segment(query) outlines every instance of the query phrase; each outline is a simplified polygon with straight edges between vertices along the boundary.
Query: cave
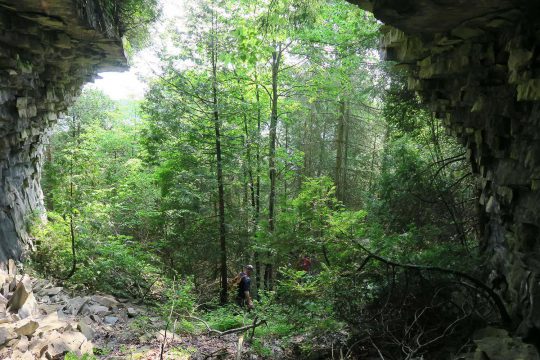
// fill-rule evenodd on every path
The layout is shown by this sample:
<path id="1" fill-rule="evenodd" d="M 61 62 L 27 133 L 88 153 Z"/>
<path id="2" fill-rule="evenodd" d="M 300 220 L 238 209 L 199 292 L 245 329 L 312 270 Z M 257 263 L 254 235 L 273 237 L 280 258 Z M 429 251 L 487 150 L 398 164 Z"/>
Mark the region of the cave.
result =
<path id="1" fill-rule="evenodd" d="M 540 210 L 540 51 L 536 48 L 540 41 L 539 4 L 534 1 L 492 0 L 479 2 L 436 0 L 350 0 L 386 23 L 380 45 L 384 55 L 409 71 L 408 87 L 419 94 L 448 129 L 466 147 L 472 170 L 477 178 L 483 237 L 480 245 L 488 263 L 487 273 L 496 285 L 501 296 L 506 302 L 518 333 L 531 336 L 540 329 Z M 82 85 L 96 77 L 98 72 L 126 68 L 127 63 L 117 22 L 101 8 L 97 0 L 1 0 L 0 5 L 2 54 L 0 64 L 0 125 L 0 263 L 10 258 L 20 259 L 26 248 L 33 246 L 26 229 L 33 216 L 40 216 L 44 204 L 40 186 L 40 172 L 49 129 L 77 95 Z"/>

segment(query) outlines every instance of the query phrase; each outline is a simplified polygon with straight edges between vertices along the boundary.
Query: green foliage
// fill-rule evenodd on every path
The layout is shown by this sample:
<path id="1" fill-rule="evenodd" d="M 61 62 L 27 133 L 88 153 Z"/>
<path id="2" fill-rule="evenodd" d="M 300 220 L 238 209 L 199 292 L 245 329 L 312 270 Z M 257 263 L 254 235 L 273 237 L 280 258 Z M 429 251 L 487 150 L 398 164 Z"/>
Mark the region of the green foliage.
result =
<path id="1" fill-rule="evenodd" d="M 421 106 L 415 94 L 404 90 L 404 80 L 400 74 L 393 73 L 385 101 L 383 113 L 388 123 L 388 143 L 386 147 L 377 189 L 377 197 L 372 199 L 369 211 L 374 215 L 373 222 L 380 222 L 391 234 L 403 234 L 396 242 L 396 247 L 405 240 L 409 241 L 407 248 L 410 254 L 418 254 L 425 250 L 438 248 L 453 249 L 452 254 L 460 253 L 469 255 L 469 243 L 476 235 L 473 219 L 476 211 L 470 199 L 476 196 L 470 175 L 470 170 L 460 146 L 444 134 L 440 124 L 426 109 Z M 419 260 L 411 257 L 410 261 Z"/>
<path id="2" fill-rule="evenodd" d="M 264 342 L 258 339 L 254 339 L 252 346 L 253 350 L 258 354 L 265 357 L 271 357 L 273 353 L 272 352 L 271 348 L 270 348 L 264 344 Z"/>
<path id="3" fill-rule="evenodd" d="M 152 266 L 145 251 L 139 248 L 134 244 L 130 242 L 129 238 L 120 236 L 109 236 L 103 241 L 92 244 L 88 243 L 89 247 L 81 247 L 81 257 L 83 261 L 81 268 L 74 276 L 72 281 L 76 283 L 85 284 L 90 288 L 99 289 L 111 293 L 141 297 L 151 290 L 150 286 L 159 275 L 158 269 Z"/>
<path id="4" fill-rule="evenodd" d="M 120 36 L 125 38 L 124 49 L 131 55 L 134 50 L 142 49 L 148 43 L 150 32 L 150 27 L 159 17 L 161 13 L 158 0 L 98 0 L 101 6 L 109 20 L 116 26 Z"/>
<path id="5" fill-rule="evenodd" d="M 70 352 L 65 355 L 64 360 L 97 360 L 97 358 L 95 356 L 87 354 L 83 354 L 82 356 L 78 356 L 75 354 Z"/>
<path id="6" fill-rule="evenodd" d="M 151 264 L 151 260 L 145 252 L 127 237 L 123 236 L 114 236 L 100 237 L 100 233 L 94 233 L 91 238 L 78 238 L 76 243 L 77 253 L 77 271 L 67 283 L 78 287 L 83 286 L 92 290 L 98 290 L 123 296 L 144 296 L 160 272 Z M 47 223 L 37 221 L 31 230 L 33 235 L 37 240 L 36 249 L 32 254 L 32 265 L 35 270 L 45 275 L 60 278 L 66 275 L 71 267 L 72 256 L 69 223 L 56 213 L 48 212 L 49 219 Z"/>
<path id="7" fill-rule="evenodd" d="M 183 333 L 190 334 L 196 334 L 197 330 L 197 329 L 196 325 L 192 322 L 186 319 L 182 319 L 180 320 L 179 320 L 176 327 L 176 331 L 181 334 Z"/>
<path id="8" fill-rule="evenodd" d="M 286 249 L 297 256 L 302 254 L 320 258 L 327 265 L 346 256 L 342 241 L 343 236 L 348 237 L 356 237 L 362 234 L 362 222 L 365 216 L 365 211 L 349 211 L 335 198 L 335 187 L 331 179 L 327 177 L 305 179 L 297 197 L 291 200 L 287 209 L 279 214 L 277 222 L 278 227 L 272 237 L 271 243 L 277 251 L 282 252 Z"/>
<path id="9" fill-rule="evenodd" d="M 117 106 L 105 95 L 97 90 L 87 89 L 70 110 L 68 119 L 59 125 L 51 140 L 51 146 L 54 154 L 45 165 L 43 184 L 47 195 L 48 222 L 35 221 L 30 233 L 37 239 L 37 249 L 31 257 L 34 267 L 48 276 L 60 278 L 66 275 L 71 266 L 72 257 L 71 250 L 70 217 L 72 218 L 76 245 L 77 271 L 68 282 L 73 286 L 96 289 L 124 296 L 135 296 L 142 297 L 148 295 L 160 272 L 156 265 L 155 253 L 147 252 L 156 237 L 155 219 L 159 215 L 156 204 L 158 193 L 151 170 L 142 167 L 142 161 L 138 158 L 139 146 L 136 140 L 141 122 L 133 110 L 136 104 Z"/>
<path id="10" fill-rule="evenodd" d="M 228 305 L 230 306 L 221 307 L 217 308 L 211 312 L 205 314 L 205 318 L 211 328 L 216 330 L 223 331 L 236 328 L 243 326 L 245 321 L 244 317 L 240 314 L 236 305 Z"/>
<path id="11" fill-rule="evenodd" d="M 172 310 L 176 317 L 181 317 L 192 313 L 196 306 L 196 299 L 194 293 L 194 286 L 192 278 L 186 278 L 179 281 L 166 281 L 163 285 L 165 289 L 164 294 L 166 301 L 161 305 L 160 309 L 163 317 L 169 316 Z"/>
<path id="12" fill-rule="evenodd" d="M 70 231 L 69 222 L 54 212 L 48 212 L 47 217 L 47 221 L 43 223 L 42 219 L 36 216 L 32 221 L 30 227 L 30 232 L 36 240 L 35 241 L 36 250 L 32 252 L 30 260 L 33 267 L 47 277 L 54 276 L 61 277 L 68 273 L 72 263 Z"/>

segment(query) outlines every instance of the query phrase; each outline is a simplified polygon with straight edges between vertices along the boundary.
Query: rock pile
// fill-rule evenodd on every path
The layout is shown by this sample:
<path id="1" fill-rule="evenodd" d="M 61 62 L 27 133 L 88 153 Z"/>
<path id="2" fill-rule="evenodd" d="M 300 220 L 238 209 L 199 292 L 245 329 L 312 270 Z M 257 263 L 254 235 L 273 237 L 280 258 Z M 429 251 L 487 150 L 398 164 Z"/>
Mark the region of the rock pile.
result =
<path id="1" fill-rule="evenodd" d="M 476 346 L 475 352 L 463 355 L 455 360 L 475 360 L 479 359 L 486 360 L 498 360 L 517 359 L 540 360 L 540 357 L 534 345 L 524 343 L 522 339 L 511 336 L 506 330 L 490 327 L 479 330 L 475 333 L 473 339 Z"/>
<path id="2" fill-rule="evenodd" d="M 134 317 L 139 313 L 138 309 L 133 308 L 109 295 L 76 296 L 72 298 L 64 288 L 56 286 L 48 280 L 31 278 L 27 275 L 18 275 L 15 263 L 10 259 L 7 271 L 0 270 L 0 359 L 63 359 L 66 353 L 72 353 L 79 356 L 92 353 L 94 346 L 92 342 L 99 331 L 113 331 L 113 326 L 126 322 L 128 318 Z"/>

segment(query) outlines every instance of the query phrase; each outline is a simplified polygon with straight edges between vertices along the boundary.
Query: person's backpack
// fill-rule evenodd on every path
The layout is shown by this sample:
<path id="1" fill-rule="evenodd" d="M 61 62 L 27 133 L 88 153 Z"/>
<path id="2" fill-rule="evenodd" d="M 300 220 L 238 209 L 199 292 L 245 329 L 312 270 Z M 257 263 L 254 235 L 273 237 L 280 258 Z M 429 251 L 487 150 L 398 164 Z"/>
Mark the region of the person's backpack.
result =
<path id="1" fill-rule="evenodd" d="M 238 287 L 241 281 L 246 275 L 245 273 L 241 272 L 239 274 L 228 282 L 228 288 L 229 290 L 234 287 Z"/>

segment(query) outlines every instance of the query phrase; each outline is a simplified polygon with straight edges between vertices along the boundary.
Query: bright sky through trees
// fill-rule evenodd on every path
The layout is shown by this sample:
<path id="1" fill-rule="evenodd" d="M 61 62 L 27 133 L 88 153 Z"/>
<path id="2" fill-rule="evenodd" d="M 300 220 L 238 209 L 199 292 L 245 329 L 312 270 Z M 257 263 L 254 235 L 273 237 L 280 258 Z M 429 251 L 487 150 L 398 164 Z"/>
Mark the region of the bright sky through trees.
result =
<path id="1" fill-rule="evenodd" d="M 87 84 L 87 87 L 96 88 L 102 91 L 114 100 L 120 100 L 125 99 L 138 100 L 143 99 L 147 87 L 145 79 L 153 77 L 153 73 L 159 68 L 156 51 L 161 48 L 161 43 L 160 34 L 165 31 L 167 24 L 174 21 L 176 27 L 181 27 L 185 23 L 186 9 L 186 5 L 183 0 L 161 0 L 162 14 L 162 19 L 154 27 L 149 48 L 145 49 L 134 55 L 129 71 L 121 72 L 105 72 L 98 74 L 101 78 L 96 80 L 92 83 Z"/>

